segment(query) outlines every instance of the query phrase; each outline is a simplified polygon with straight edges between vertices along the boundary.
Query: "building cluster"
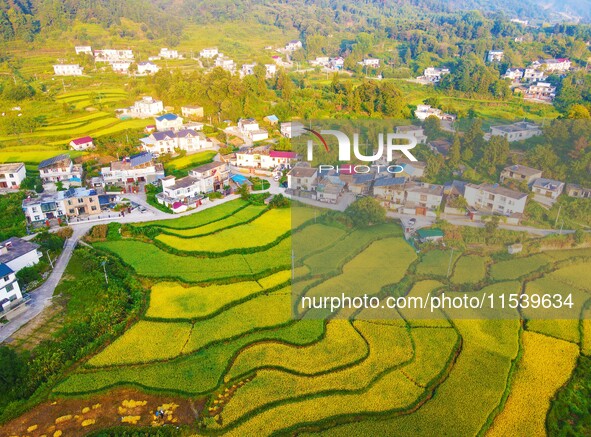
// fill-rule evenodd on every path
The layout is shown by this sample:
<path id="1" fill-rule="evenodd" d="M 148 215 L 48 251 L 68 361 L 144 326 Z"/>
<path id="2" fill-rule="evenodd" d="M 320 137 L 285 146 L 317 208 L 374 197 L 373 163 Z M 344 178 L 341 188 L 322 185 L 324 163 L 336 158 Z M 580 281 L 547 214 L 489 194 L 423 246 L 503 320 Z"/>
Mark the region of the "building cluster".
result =
<path id="1" fill-rule="evenodd" d="M 556 87 L 545 81 L 551 74 L 562 75 L 566 73 L 572 68 L 572 64 L 570 60 L 566 58 L 553 58 L 549 59 L 537 60 L 533 62 L 526 68 L 508 68 L 503 77 L 518 85 L 517 90 L 523 93 L 525 98 L 551 102 L 555 98 L 556 92 Z"/>

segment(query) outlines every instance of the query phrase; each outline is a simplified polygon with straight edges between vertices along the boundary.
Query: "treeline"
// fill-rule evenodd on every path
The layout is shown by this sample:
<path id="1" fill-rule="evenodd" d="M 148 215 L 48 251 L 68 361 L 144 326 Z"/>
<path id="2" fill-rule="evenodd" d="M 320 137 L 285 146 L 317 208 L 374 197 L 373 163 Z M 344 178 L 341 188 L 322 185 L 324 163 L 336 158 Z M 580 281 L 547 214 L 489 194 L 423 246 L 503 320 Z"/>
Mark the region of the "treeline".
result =
<path id="1" fill-rule="evenodd" d="M 340 113 L 354 117 L 365 116 L 377 117 L 406 118 L 410 117 L 410 109 L 399 88 L 392 82 L 365 81 L 355 87 L 349 82 L 341 83 L 337 73 L 329 85 L 313 88 L 305 76 L 293 79 L 282 70 L 272 79 L 265 79 L 265 68 L 259 64 L 255 69 L 254 74 L 241 78 L 220 68 L 215 68 L 210 73 L 194 72 L 187 74 L 162 70 L 149 79 L 155 90 L 158 97 L 171 104 L 179 105 L 191 103 L 198 103 L 204 107 L 204 112 L 212 116 L 212 122 L 220 122 L 226 119 L 236 120 L 242 117 L 263 117 L 272 113 L 284 120 L 294 117 L 311 118 Z"/>

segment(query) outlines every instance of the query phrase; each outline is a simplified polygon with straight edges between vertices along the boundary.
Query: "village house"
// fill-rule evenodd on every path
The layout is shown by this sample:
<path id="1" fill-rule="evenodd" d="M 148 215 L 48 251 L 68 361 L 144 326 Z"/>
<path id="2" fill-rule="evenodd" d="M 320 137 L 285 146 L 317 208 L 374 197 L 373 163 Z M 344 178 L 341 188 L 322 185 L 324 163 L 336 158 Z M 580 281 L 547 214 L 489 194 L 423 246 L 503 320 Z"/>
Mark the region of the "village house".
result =
<path id="1" fill-rule="evenodd" d="M 279 121 L 278 117 L 275 115 L 269 115 L 262 118 L 264 119 L 262 120 L 271 125 L 277 125 Z"/>
<path id="2" fill-rule="evenodd" d="M 317 57 L 313 60 L 309 62 L 311 63 L 309 64 L 317 66 L 328 67 L 329 65 L 330 58 L 326 56 L 322 56 L 321 57 Z"/>
<path id="3" fill-rule="evenodd" d="M 128 73 L 131 63 L 130 61 L 115 61 L 110 63 L 112 70 L 116 73 Z"/>
<path id="4" fill-rule="evenodd" d="M 487 62 L 491 63 L 494 62 L 500 62 L 502 61 L 504 56 L 504 51 L 492 50 L 487 52 Z"/>
<path id="5" fill-rule="evenodd" d="M 280 131 L 281 135 L 287 138 L 294 138 L 300 136 L 304 131 L 304 126 L 302 123 L 295 121 L 297 122 L 282 122 L 280 125 Z"/>
<path id="6" fill-rule="evenodd" d="M 425 144 L 427 141 L 427 137 L 424 133 L 424 129 L 422 127 L 413 125 L 407 125 L 405 126 L 397 126 L 395 129 L 395 133 L 398 134 L 409 135 L 415 138 L 418 144 Z"/>
<path id="7" fill-rule="evenodd" d="M 236 165 L 240 167 L 259 168 L 259 169 L 272 170 L 281 165 L 286 166 L 290 165 L 297 157 L 296 152 L 270 150 L 270 146 L 260 146 L 262 147 L 250 148 L 246 148 L 236 153 Z"/>
<path id="8" fill-rule="evenodd" d="M 229 169 L 226 163 L 222 162 L 214 162 L 194 168 L 190 171 L 188 176 L 178 179 L 173 176 L 168 176 L 161 180 L 163 191 L 155 196 L 158 202 L 169 207 L 175 212 L 181 212 L 190 207 L 197 207 L 202 203 L 203 195 L 215 191 L 219 191 L 225 186 L 229 184 Z"/>
<path id="9" fill-rule="evenodd" d="M 83 171 L 81 165 L 75 165 L 68 154 L 62 154 L 42 161 L 38 166 L 40 177 L 43 183 L 67 182 L 71 184 L 80 184 Z"/>
<path id="10" fill-rule="evenodd" d="M 231 59 L 224 57 L 221 55 L 216 58 L 214 65 L 217 67 L 220 67 L 227 71 L 231 72 L 235 72 L 234 71 L 236 67 L 235 62 Z"/>
<path id="11" fill-rule="evenodd" d="M 276 75 L 277 71 L 277 67 L 276 64 L 264 64 L 264 66 L 266 70 L 266 78 L 268 79 L 272 78 Z"/>
<path id="12" fill-rule="evenodd" d="M 60 191 L 52 193 L 44 193 L 35 198 L 30 197 L 22 201 L 22 208 L 28 223 L 41 223 L 49 220 L 67 217 L 77 217 L 83 215 L 95 215 L 101 212 L 99 197 L 95 190 L 78 187 L 79 188 L 72 188 L 65 191 Z"/>
<path id="13" fill-rule="evenodd" d="M 144 151 L 150 152 L 156 156 L 168 153 L 174 154 L 178 151 L 194 152 L 206 149 L 212 148 L 213 144 L 204 134 L 193 129 L 182 129 L 178 131 L 173 131 L 153 132 L 147 137 L 140 139 L 141 145 Z"/>
<path id="14" fill-rule="evenodd" d="M 7 266 L 6 264 L 0 263 L 0 306 L 2 311 L 6 311 L 22 299 L 22 293 L 14 271 Z"/>
<path id="15" fill-rule="evenodd" d="M 372 184 L 376 175 L 373 173 L 368 173 L 364 174 L 356 174 L 352 175 L 350 182 L 347 183 L 347 187 L 349 191 L 355 194 L 360 195 L 367 195 L 370 193 Z"/>
<path id="16" fill-rule="evenodd" d="M 374 58 L 366 58 L 362 60 L 364 61 L 359 62 L 359 64 L 365 66 L 363 67 L 378 68 L 380 65 L 380 59 Z"/>
<path id="17" fill-rule="evenodd" d="M 542 131 L 540 126 L 536 124 L 523 121 L 508 125 L 495 126 L 491 126 L 491 136 L 502 136 L 506 138 L 508 142 L 521 141 L 528 139 L 532 137 L 542 135 Z"/>
<path id="18" fill-rule="evenodd" d="M 167 113 L 160 116 L 155 117 L 156 127 L 157 131 L 166 131 L 171 130 L 175 131 L 181 129 L 183 126 L 183 119 L 175 114 L 171 113 Z"/>
<path id="19" fill-rule="evenodd" d="M 0 164 L 0 189 L 16 189 L 20 188 L 21 183 L 26 177 L 26 168 L 24 163 L 7 163 L 5 164 Z"/>
<path id="20" fill-rule="evenodd" d="M 590 199 L 591 197 L 591 188 L 585 188 L 577 184 L 567 184 L 566 187 L 566 194 L 571 197 L 580 198 Z"/>
<path id="21" fill-rule="evenodd" d="M 302 42 L 299 40 L 292 40 L 288 42 L 285 47 L 285 50 L 288 51 L 292 52 L 302 48 L 303 46 Z"/>
<path id="22" fill-rule="evenodd" d="M 464 195 L 467 205 L 486 214 L 499 214 L 507 216 L 514 214 L 523 214 L 527 200 L 527 194 L 500 186 L 497 184 L 482 184 L 478 185 L 469 183 L 465 185 Z"/>
<path id="23" fill-rule="evenodd" d="M 535 180 L 542 177 L 542 171 L 529 167 L 517 164 L 515 164 L 504 168 L 500 175 L 500 182 L 504 182 L 505 180 L 509 179 L 526 182 L 530 186 L 533 182 Z"/>
<path id="24" fill-rule="evenodd" d="M 509 79 L 512 81 L 517 81 L 521 80 L 524 76 L 524 71 L 523 69 L 515 68 L 513 69 L 509 68 L 509 70 L 508 68 L 503 76 L 504 79 Z"/>
<path id="25" fill-rule="evenodd" d="M 545 178 L 539 178 L 534 180 L 532 186 L 531 190 L 535 195 L 535 200 L 540 200 L 540 197 L 550 198 L 548 199 L 556 200 L 563 191 L 565 187 L 565 183 L 561 181 L 554 180 Z"/>
<path id="26" fill-rule="evenodd" d="M 219 53 L 217 48 L 206 48 L 200 51 L 200 57 L 205 58 L 213 58 L 216 56 L 218 56 L 218 52 Z"/>
<path id="27" fill-rule="evenodd" d="M 82 54 L 86 54 L 91 55 L 93 54 L 91 46 L 75 46 L 75 51 L 76 55 Z"/>
<path id="28" fill-rule="evenodd" d="M 405 200 L 402 212 L 410 214 L 434 216 L 436 211 L 440 208 L 443 198 L 444 187 L 441 185 L 410 181 L 405 186 Z"/>
<path id="29" fill-rule="evenodd" d="M 452 144 L 451 143 L 450 141 L 442 139 L 437 139 L 439 140 L 435 140 L 431 141 L 427 144 L 430 150 L 435 153 L 439 154 L 445 157 L 447 157 Z"/>
<path id="30" fill-rule="evenodd" d="M 434 108 L 429 105 L 422 104 L 417 106 L 417 108 L 414 112 L 416 118 L 422 121 L 431 116 L 435 116 L 441 120 L 455 120 L 455 116 L 444 113 L 441 109 Z"/>
<path id="31" fill-rule="evenodd" d="M 331 58 L 331 60 L 329 62 L 329 67 L 334 70 L 342 70 L 344 67 L 344 58 L 340 57 L 334 57 L 336 58 Z"/>
<path id="32" fill-rule="evenodd" d="M 89 136 L 85 136 L 80 138 L 74 139 L 70 141 L 69 145 L 71 149 L 81 151 L 89 149 L 94 147 L 93 139 Z"/>
<path id="33" fill-rule="evenodd" d="M 429 67 L 424 70 L 423 77 L 426 80 L 433 83 L 438 83 L 444 75 L 449 74 L 450 70 L 447 68 L 441 68 Z"/>
<path id="34" fill-rule="evenodd" d="M 83 73 L 83 68 L 78 64 L 57 64 L 53 66 L 55 76 L 81 76 Z"/>
<path id="35" fill-rule="evenodd" d="M 149 152 L 143 152 L 126 157 L 118 161 L 111 162 L 108 167 L 101 168 L 100 172 L 103 184 L 108 185 L 121 185 L 129 183 L 133 183 L 142 182 L 151 183 L 164 178 L 164 169 L 162 164 L 155 162 L 153 155 Z"/>
<path id="36" fill-rule="evenodd" d="M 147 75 L 154 74 L 160 71 L 160 67 L 153 63 L 148 61 L 149 62 L 142 62 L 138 63 L 137 74 L 140 75 Z"/>
<path id="37" fill-rule="evenodd" d="M 166 48 L 161 48 L 158 56 L 161 58 L 168 59 L 178 59 L 181 57 L 180 56 L 177 50 L 173 50 Z"/>
<path id="38" fill-rule="evenodd" d="M 531 64 L 534 68 L 539 69 L 541 68 L 548 72 L 552 73 L 561 72 L 567 72 L 571 67 L 571 61 L 567 58 L 558 58 L 556 59 L 546 59 L 539 61 L 535 61 Z"/>
<path id="39" fill-rule="evenodd" d="M 127 110 L 129 115 L 141 118 L 145 118 L 155 116 L 163 112 L 164 110 L 163 102 L 161 100 L 157 100 L 149 96 L 144 96 L 141 100 L 137 101 Z"/>
<path id="40" fill-rule="evenodd" d="M 256 64 L 243 64 L 241 68 L 240 73 L 241 77 L 247 76 L 248 75 L 252 75 L 254 74 L 254 70 L 256 66 Z"/>
<path id="41" fill-rule="evenodd" d="M 466 182 L 458 180 L 452 180 L 451 182 L 447 182 L 444 186 L 444 204 L 443 211 L 445 214 L 460 215 L 465 215 L 466 211 L 465 207 L 466 203 L 464 198 Z"/>
<path id="42" fill-rule="evenodd" d="M 181 107 L 181 113 L 183 117 L 188 118 L 202 119 L 204 116 L 204 111 L 202 106 L 192 105 L 186 105 Z"/>
<path id="43" fill-rule="evenodd" d="M 301 163 L 291 169 L 287 176 L 288 180 L 288 188 L 292 190 L 309 191 L 314 191 L 317 185 L 317 181 L 318 173 L 317 169 L 312 167 L 303 165 L 305 163 Z"/>
<path id="44" fill-rule="evenodd" d="M 411 161 L 407 158 L 399 158 L 396 162 L 403 170 L 396 175 L 398 176 L 405 177 L 409 179 L 418 179 L 424 176 L 426 168 L 426 163 L 422 161 Z"/>
<path id="45" fill-rule="evenodd" d="M 324 203 L 337 204 L 344 190 L 344 184 L 340 183 L 336 183 L 328 179 L 320 179 L 316 187 L 316 200 Z"/>
<path id="46" fill-rule="evenodd" d="M 238 127 L 244 137 L 248 138 L 254 142 L 260 141 L 268 139 L 268 132 L 265 130 L 260 128 L 258 122 L 252 118 L 246 119 L 240 119 L 238 123 Z"/>
<path id="47" fill-rule="evenodd" d="M 402 177 L 395 177 L 387 176 L 376 179 L 373 183 L 373 194 L 386 209 L 396 209 L 404 204 L 405 196 L 405 192 L 406 178 Z"/>
<path id="48" fill-rule="evenodd" d="M 37 264 L 42 256 L 42 254 L 39 250 L 40 246 L 39 244 L 21 239 L 17 237 L 12 237 L 4 241 L 0 242 L 0 263 L 5 264 L 12 269 L 15 273 L 26 267 L 30 267 Z"/>
<path id="49" fill-rule="evenodd" d="M 95 61 L 98 62 L 114 63 L 115 62 L 133 62 L 134 58 L 133 51 L 131 50 L 102 49 L 102 50 L 94 50 Z"/>
<path id="50" fill-rule="evenodd" d="M 549 83 L 545 82 L 538 82 L 535 84 L 530 85 L 527 92 L 529 96 L 539 99 L 550 100 L 554 99 L 556 90 L 556 88 Z"/>
<path id="51" fill-rule="evenodd" d="M 536 68 L 532 68 L 530 67 L 525 69 L 523 76 L 523 80 L 527 82 L 531 82 L 542 81 L 546 78 L 545 72 Z"/>

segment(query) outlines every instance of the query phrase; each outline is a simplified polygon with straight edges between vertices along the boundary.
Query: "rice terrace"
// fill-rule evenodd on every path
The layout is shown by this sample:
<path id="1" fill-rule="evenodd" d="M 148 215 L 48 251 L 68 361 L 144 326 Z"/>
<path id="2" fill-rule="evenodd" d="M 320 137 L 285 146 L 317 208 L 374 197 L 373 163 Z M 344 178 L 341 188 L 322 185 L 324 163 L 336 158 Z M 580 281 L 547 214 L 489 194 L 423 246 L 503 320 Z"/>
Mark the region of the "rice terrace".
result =
<path id="1" fill-rule="evenodd" d="M 96 426 L 114 425 L 113 405 L 133 403 L 127 418 L 137 425 L 190 424 L 194 419 L 185 411 L 191 404 L 199 423 L 199 434 L 257 435 L 263 433 L 319 432 L 334 435 L 395 431 L 397 435 L 430 434 L 433 428 L 450 435 L 511 434 L 533 435 L 545 427 L 546 414 L 556 391 L 568 381 L 576 360 L 589 342 L 590 324 L 575 321 L 566 325 L 552 320 L 465 320 L 455 312 L 435 314 L 432 320 L 411 318 L 412 314 L 400 309 L 388 319 L 372 317 L 371 310 L 342 309 L 339 314 L 308 317 L 292 298 L 291 283 L 300 283 L 308 296 L 345 287 L 362 287 L 371 295 L 424 295 L 438 290 L 459 291 L 465 283 L 496 294 L 523 288 L 526 293 L 545 280 L 564 291 L 572 287 L 586 296 L 591 292 L 586 276 L 591 249 L 553 250 L 501 260 L 468 248 L 463 252 L 435 249 L 417 255 L 403 237 L 399 224 L 389 223 L 350 230 L 332 214 L 295 205 L 291 209 L 272 209 L 238 199 L 186 217 L 127 225 L 111 225 L 106 238 L 97 238 L 79 252 L 97 251 L 117 258 L 134 270 L 149 292 L 142 314 L 119 336 L 52 386 L 49 404 L 42 404 L 7 426 L 16 435 L 37 424 L 40 433 L 63 431 L 67 435 L 81 435 Z M 171 401 L 182 408 L 156 424 L 146 410 Z M 451 274 L 430 267 L 435 257 L 451 260 Z M 217 245 L 214 253 L 206 250 L 211 237 L 232 241 L 232 246 Z M 265 222 L 273 222 L 275 233 L 252 239 Z M 90 409 L 63 411 L 75 398 L 88 405 Z M 290 239 L 297 239 L 298 256 L 292 261 Z M 531 394 L 527 381 L 537 380 L 540 391 Z M 387 254 L 382 264 L 374 262 L 378 254 Z"/>

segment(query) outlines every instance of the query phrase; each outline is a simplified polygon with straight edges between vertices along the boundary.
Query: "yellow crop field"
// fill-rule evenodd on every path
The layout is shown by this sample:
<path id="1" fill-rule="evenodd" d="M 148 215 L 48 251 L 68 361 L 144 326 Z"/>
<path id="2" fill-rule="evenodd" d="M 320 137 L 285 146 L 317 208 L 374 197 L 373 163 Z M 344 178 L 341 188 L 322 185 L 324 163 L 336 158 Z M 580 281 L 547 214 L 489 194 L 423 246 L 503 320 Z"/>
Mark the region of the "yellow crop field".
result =
<path id="1" fill-rule="evenodd" d="M 89 360 L 88 364 L 92 366 L 105 366 L 117 364 L 126 364 L 147 362 L 172 358 L 180 354 L 191 333 L 191 323 L 178 323 L 143 321 L 139 321 L 98 355 Z"/>
<path id="2" fill-rule="evenodd" d="M 308 346 L 302 347 L 269 342 L 256 344 L 243 351 L 236 359 L 228 375 L 231 379 L 257 368 L 280 368 L 303 374 L 317 374 L 361 360 L 369 352 L 368 347 L 364 340 L 355 329 L 349 320 L 333 319 L 327 324 L 325 336 L 318 342 Z"/>
<path id="3" fill-rule="evenodd" d="M 274 209 L 265 213 L 261 216 L 251 222 L 238 227 L 223 230 L 207 236 L 191 238 L 182 238 L 171 235 L 162 234 L 157 237 L 157 240 L 170 247 L 184 251 L 221 252 L 233 249 L 248 248 L 263 246 L 271 243 L 289 231 L 291 226 L 291 217 L 289 209 Z"/>
<path id="4" fill-rule="evenodd" d="M 550 402 L 555 393 L 568 379 L 574 368 L 579 351 L 577 345 L 536 333 L 524 331 L 522 335 L 523 355 L 517 366 L 517 370 L 511 381 L 511 390 L 503 410 L 495 419 L 492 426 L 486 436 L 529 435 L 546 435 L 545 421 Z"/>

